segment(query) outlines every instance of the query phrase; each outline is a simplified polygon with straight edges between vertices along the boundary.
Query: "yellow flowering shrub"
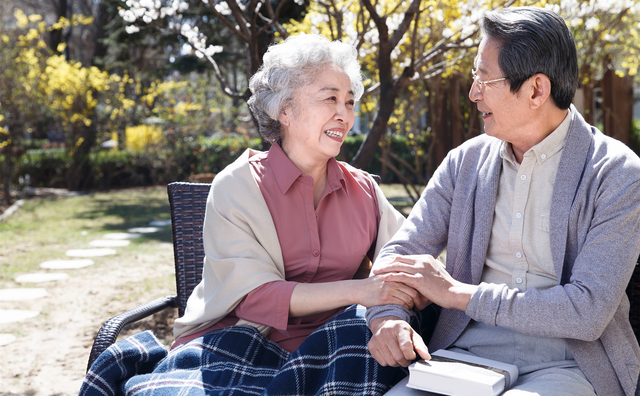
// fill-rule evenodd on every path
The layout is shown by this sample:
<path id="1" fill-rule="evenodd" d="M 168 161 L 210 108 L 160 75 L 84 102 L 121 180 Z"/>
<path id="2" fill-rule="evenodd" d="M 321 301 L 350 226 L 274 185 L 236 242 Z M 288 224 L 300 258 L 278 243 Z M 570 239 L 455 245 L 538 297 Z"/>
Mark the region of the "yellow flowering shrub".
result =
<path id="1" fill-rule="evenodd" d="M 142 125 L 126 127 L 126 148 L 130 150 L 142 150 L 147 148 L 150 146 L 154 146 L 163 143 L 163 137 L 162 130 L 158 126 Z"/>

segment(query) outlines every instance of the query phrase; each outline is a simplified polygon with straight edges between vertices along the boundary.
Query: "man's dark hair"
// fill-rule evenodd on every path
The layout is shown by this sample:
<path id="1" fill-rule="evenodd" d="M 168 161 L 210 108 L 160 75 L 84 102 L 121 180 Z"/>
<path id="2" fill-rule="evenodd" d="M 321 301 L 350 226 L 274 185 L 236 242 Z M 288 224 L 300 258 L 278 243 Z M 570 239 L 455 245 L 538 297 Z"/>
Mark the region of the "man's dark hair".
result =
<path id="1" fill-rule="evenodd" d="M 577 57 L 575 41 L 564 20 L 554 12 L 542 8 L 526 7 L 513 7 L 485 13 L 481 23 L 482 32 L 489 38 L 496 40 L 500 48 L 498 63 L 500 68 L 510 83 L 510 90 L 514 93 L 518 92 L 525 81 L 534 75 L 540 73 L 545 75 L 551 80 L 551 96 L 556 106 L 562 109 L 568 109 L 579 83 Z"/>

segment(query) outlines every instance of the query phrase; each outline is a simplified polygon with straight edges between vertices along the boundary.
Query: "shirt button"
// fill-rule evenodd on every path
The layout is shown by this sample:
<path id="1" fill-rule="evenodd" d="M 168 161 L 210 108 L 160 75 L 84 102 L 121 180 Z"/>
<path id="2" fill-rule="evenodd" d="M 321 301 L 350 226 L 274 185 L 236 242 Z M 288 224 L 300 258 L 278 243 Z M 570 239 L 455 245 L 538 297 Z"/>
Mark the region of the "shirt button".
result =
<path id="1" fill-rule="evenodd" d="M 313 257 L 317 257 L 319 255 L 319 251 L 318 250 L 314 250 L 312 253 Z"/>
<path id="2" fill-rule="evenodd" d="M 517 284 L 521 284 L 523 281 L 523 279 L 519 277 L 516 279 L 516 282 Z"/>
<path id="3" fill-rule="evenodd" d="M 546 157 L 546 154 L 541 154 L 541 157 L 543 160 L 546 159 L 547 155 Z"/>
<path id="4" fill-rule="evenodd" d="M 527 176 L 526 175 L 522 175 L 520 176 L 521 180 L 524 180 L 522 181 L 526 180 Z"/>
<path id="5" fill-rule="evenodd" d="M 516 218 L 520 219 L 522 216 L 522 214 L 521 213 L 517 213 L 516 216 Z"/>
<path id="6" fill-rule="evenodd" d="M 303 283 L 309 283 L 309 280 L 306 278 L 304 278 L 303 281 Z"/>
<path id="7" fill-rule="evenodd" d="M 517 254 L 516 252 L 516 257 L 519 258 L 523 257 L 522 256 L 522 255 L 519 251 Z"/>

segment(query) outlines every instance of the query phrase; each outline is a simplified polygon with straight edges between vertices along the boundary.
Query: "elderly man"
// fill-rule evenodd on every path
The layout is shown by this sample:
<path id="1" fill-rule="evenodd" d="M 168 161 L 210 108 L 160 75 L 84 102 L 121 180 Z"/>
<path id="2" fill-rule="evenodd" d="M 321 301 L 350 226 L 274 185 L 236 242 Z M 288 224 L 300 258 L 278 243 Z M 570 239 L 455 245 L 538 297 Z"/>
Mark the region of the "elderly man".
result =
<path id="1" fill-rule="evenodd" d="M 640 349 L 628 320 L 629 302 L 624 292 L 640 250 L 640 159 L 623 144 L 606 136 L 586 122 L 570 103 L 579 83 L 575 41 L 563 20 L 553 12 L 543 9 L 523 7 L 485 13 L 482 23 L 483 36 L 473 68 L 474 83 L 468 95 L 482 113 L 486 134 L 470 140 L 450 152 L 434 175 L 402 228 L 381 252 L 372 270 L 387 280 L 405 282 L 442 309 L 428 348 L 420 336 L 407 323 L 411 312 L 396 306 L 373 307 L 366 314 L 373 336 L 368 346 L 372 355 L 381 365 L 407 366 L 417 354 L 428 360 L 429 350 L 452 349 L 517 365 L 521 374 L 516 385 L 504 395 L 634 395 L 640 369 Z M 446 269 L 436 258 L 446 249 Z"/>

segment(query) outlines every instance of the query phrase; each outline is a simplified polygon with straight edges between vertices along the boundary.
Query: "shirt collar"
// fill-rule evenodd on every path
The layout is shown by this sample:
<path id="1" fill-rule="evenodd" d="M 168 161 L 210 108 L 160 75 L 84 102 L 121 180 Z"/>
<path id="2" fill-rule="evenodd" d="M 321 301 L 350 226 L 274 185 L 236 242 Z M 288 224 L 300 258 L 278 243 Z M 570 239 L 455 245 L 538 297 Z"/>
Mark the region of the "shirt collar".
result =
<path id="1" fill-rule="evenodd" d="M 570 124 L 574 116 L 570 108 L 566 116 L 559 126 L 541 142 L 531 148 L 524 156 L 534 154 L 538 163 L 542 163 L 554 155 L 561 151 L 564 147 Z M 517 164 L 517 162 L 510 143 L 503 141 L 501 148 L 500 155 L 502 158 L 515 164 Z"/>
<path id="2" fill-rule="evenodd" d="M 286 155 L 278 143 L 274 142 L 269 150 L 267 154 L 267 158 L 275 176 L 278 185 L 282 194 L 286 194 L 296 180 L 300 177 L 304 175 Z M 327 164 L 327 182 L 330 192 L 334 191 L 340 188 L 344 188 L 347 194 L 349 193 L 348 188 L 343 171 L 338 164 L 335 158 L 330 158 Z"/>

